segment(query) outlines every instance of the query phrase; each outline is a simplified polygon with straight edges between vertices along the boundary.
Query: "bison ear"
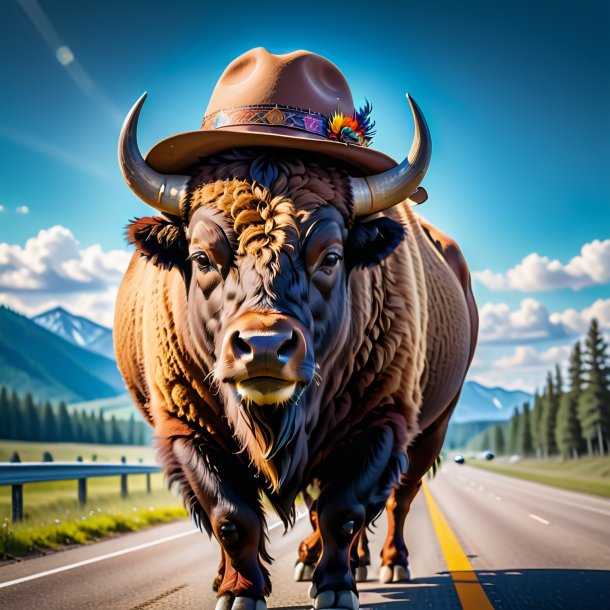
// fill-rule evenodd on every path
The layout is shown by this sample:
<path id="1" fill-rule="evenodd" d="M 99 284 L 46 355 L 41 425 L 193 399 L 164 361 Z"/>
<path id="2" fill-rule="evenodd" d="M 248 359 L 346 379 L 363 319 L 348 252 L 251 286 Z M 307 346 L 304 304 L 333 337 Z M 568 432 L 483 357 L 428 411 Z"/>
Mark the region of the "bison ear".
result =
<path id="1" fill-rule="evenodd" d="M 185 234 L 180 219 L 172 219 L 161 216 L 137 218 L 127 226 L 127 240 L 134 245 L 138 251 L 156 265 L 170 269 L 174 266 L 181 267 L 188 255 L 188 247 Z"/>
<path id="2" fill-rule="evenodd" d="M 387 217 L 380 217 L 366 222 L 356 222 L 349 232 L 346 260 L 348 270 L 360 267 L 370 268 L 378 264 L 384 259 L 389 256 L 403 239 L 406 231 L 402 225 Z"/>

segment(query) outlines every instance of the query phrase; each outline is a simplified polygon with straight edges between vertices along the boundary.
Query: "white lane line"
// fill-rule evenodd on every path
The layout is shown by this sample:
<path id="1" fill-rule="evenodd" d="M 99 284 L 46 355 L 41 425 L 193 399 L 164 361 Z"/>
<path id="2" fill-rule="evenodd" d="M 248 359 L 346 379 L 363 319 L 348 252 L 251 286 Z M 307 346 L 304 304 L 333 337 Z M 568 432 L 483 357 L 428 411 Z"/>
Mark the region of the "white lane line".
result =
<path id="1" fill-rule="evenodd" d="M 5 588 L 59 573 L 88 565 L 148 548 L 174 540 L 195 534 L 202 533 L 197 529 L 191 531 L 183 532 L 152 541 L 96 557 L 45 571 L 31 575 L 0 583 L 0 589 Z M 269 526 L 268 530 L 270 531 L 282 525 L 281 520 Z M 295 522 L 307 515 L 307 511 L 297 514 Z"/>
<path id="2" fill-rule="evenodd" d="M 533 514 L 529 514 L 529 517 L 536 521 L 537 521 L 545 525 L 549 525 L 551 523 L 550 522 L 542 518 L 537 515 Z"/>
<path id="3" fill-rule="evenodd" d="M 530 487 L 532 485 L 543 485 L 537 483 L 498 473 L 494 473 L 491 476 L 495 475 L 511 482 L 494 480 L 488 481 L 510 489 L 513 494 L 516 487 L 520 487 L 519 492 L 524 493 L 537 498 L 541 498 L 547 501 L 558 503 L 600 514 L 610 516 L 610 511 L 595 507 L 586 505 L 579 502 L 565 499 L 562 497 L 555 497 L 566 493 L 578 493 L 568 491 L 550 486 L 553 496 L 549 498 L 549 492 L 535 490 Z M 587 498 L 588 501 L 595 502 L 607 505 L 607 500 L 602 498 L 592 496 Z M 475 485 L 472 481 L 470 484 Z"/>
<path id="4" fill-rule="evenodd" d="M 199 530 L 192 530 L 163 538 L 136 546 L 103 555 L 71 564 L 13 580 L 0 583 L 0 589 L 48 576 L 94 563 L 144 549 L 197 533 L 200 533 Z"/>

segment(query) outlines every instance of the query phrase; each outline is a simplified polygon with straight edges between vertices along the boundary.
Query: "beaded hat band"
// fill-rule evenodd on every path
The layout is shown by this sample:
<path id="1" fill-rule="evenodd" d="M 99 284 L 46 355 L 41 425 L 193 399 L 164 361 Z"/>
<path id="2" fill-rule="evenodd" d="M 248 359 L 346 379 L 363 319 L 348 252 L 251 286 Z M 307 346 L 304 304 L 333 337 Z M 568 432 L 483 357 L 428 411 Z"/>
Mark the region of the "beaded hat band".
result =
<path id="1" fill-rule="evenodd" d="M 238 106 L 214 112 L 205 116 L 201 128 L 205 131 L 220 129 L 224 127 L 246 125 L 264 125 L 278 127 L 285 127 L 314 134 L 328 139 L 361 146 L 369 146 L 374 134 L 373 128 L 375 123 L 370 121 L 369 116 L 372 108 L 368 101 L 365 106 L 358 111 L 354 110 L 353 115 L 345 115 L 338 111 L 328 117 L 322 114 L 305 109 L 279 105 L 256 105 Z"/>

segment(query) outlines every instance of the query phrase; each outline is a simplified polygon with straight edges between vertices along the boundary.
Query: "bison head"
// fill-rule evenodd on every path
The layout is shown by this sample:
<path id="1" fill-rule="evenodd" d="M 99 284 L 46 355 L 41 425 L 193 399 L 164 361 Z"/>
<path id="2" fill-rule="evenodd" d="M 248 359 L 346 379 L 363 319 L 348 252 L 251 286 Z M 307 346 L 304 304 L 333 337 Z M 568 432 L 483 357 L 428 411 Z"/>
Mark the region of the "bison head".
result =
<path id="1" fill-rule="evenodd" d="M 179 271 L 184 279 L 188 325 L 194 358 L 209 367 L 209 380 L 219 391 L 232 431 L 256 467 L 266 475 L 274 489 L 282 485 L 306 459 L 308 427 L 314 424 L 328 378 L 335 373 L 324 366 L 335 353 L 340 353 L 350 328 L 350 275 L 355 268 L 377 266 L 403 239 L 403 226 L 386 216 L 358 218 L 358 183 L 335 161 L 285 156 L 278 150 L 237 150 L 206 159 L 183 187 L 172 186 L 179 177 L 170 177 L 157 197 L 178 197 L 179 208 L 166 210 L 167 216 L 137 219 L 128 227 L 129 238 L 152 263 L 165 269 Z M 142 189 L 134 188 L 133 176 L 143 169 L 141 157 L 134 162 L 134 149 L 123 153 L 123 170 L 134 190 L 142 196 Z"/>

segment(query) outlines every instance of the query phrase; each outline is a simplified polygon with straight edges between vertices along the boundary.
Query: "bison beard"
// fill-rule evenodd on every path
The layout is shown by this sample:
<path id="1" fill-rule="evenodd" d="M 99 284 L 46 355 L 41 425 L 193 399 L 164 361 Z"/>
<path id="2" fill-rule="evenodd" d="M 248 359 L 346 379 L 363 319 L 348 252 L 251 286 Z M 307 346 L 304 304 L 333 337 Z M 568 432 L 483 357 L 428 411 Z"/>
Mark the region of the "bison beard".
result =
<path id="1" fill-rule="evenodd" d="M 261 405 L 248 400 L 241 401 L 239 407 L 240 417 L 248 428 L 260 450 L 265 461 L 272 460 L 282 449 L 286 448 L 300 431 L 302 418 L 299 409 L 298 401 L 301 392 L 297 392 L 295 396 L 289 399 L 285 404 Z M 284 477 L 280 477 L 278 487 L 282 484 Z M 287 470 L 289 463 L 282 469 Z"/>

